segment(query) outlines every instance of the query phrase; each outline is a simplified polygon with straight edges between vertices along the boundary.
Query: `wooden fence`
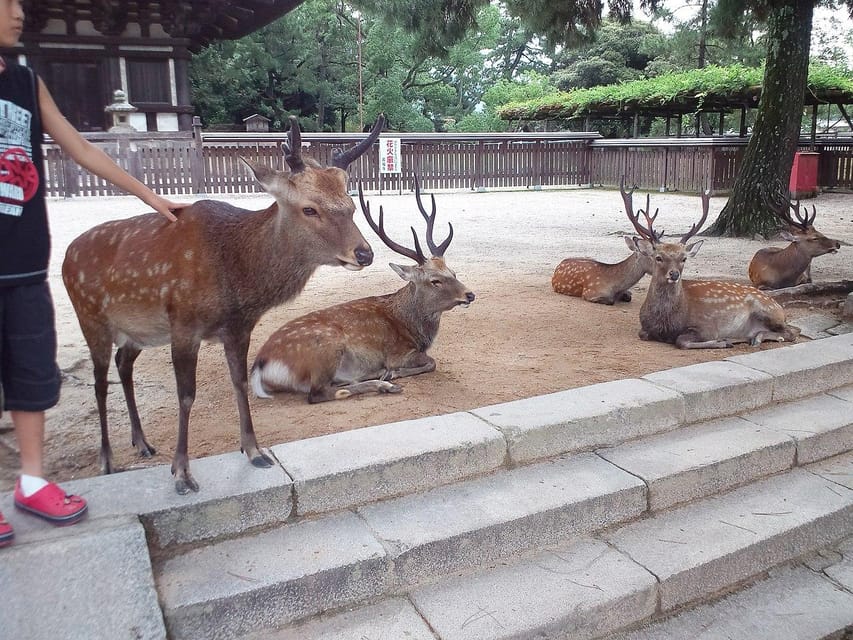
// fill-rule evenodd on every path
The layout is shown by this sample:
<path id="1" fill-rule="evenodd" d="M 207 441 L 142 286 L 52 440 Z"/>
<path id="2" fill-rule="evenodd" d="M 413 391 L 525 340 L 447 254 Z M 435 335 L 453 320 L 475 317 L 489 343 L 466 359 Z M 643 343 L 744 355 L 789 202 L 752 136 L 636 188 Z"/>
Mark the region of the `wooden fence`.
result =
<path id="1" fill-rule="evenodd" d="M 382 138 L 401 138 L 401 173 L 381 173 L 377 152 L 367 153 L 349 167 L 352 190 L 360 181 L 367 192 L 401 192 L 410 190 L 416 174 L 425 190 L 458 189 L 484 190 L 506 188 L 532 188 L 591 185 L 617 187 L 624 175 L 626 182 L 646 190 L 696 192 L 709 188 L 718 195 L 732 189 L 748 141 L 738 138 L 687 138 L 606 140 L 589 133 L 516 133 L 504 134 L 382 134 Z M 203 134 L 198 127 L 191 133 L 85 134 L 89 140 L 103 149 L 130 173 L 163 195 L 255 193 L 260 189 L 240 156 L 283 169 L 283 134 Z M 57 197 L 118 195 L 123 193 L 82 168 L 50 141 L 45 146 L 47 195 Z M 815 150 L 819 152 L 818 185 L 825 188 L 853 188 L 853 139 L 818 141 Z M 334 149 L 351 146 L 363 138 L 363 134 L 302 134 L 303 154 L 328 165 Z"/>

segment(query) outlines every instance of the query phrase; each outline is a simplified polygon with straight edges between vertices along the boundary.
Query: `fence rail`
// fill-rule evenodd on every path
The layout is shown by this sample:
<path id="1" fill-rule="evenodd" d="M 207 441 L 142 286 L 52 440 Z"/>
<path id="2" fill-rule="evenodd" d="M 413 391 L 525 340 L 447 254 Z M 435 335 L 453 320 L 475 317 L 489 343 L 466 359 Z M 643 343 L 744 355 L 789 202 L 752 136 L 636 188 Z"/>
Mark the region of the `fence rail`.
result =
<path id="1" fill-rule="evenodd" d="M 617 187 L 624 175 L 626 182 L 647 190 L 724 193 L 732 188 L 748 142 L 744 139 L 716 138 L 692 139 L 685 138 L 604 140 L 592 133 L 518 133 L 510 134 L 401 134 L 401 173 L 381 173 L 377 153 L 366 153 L 349 168 L 352 189 L 361 181 L 366 191 L 400 192 L 409 190 L 416 174 L 426 190 L 524 188 L 591 185 Z M 89 141 L 101 148 L 130 173 L 160 193 L 169 195 L 253 193 L 261 190 L 240 158 L 244 157 L 282 169 L 284 134 L 203 134 L 198 127 L 191 133 L 85 134 Z M 121 195 L 121 191 L 79 166 L 50 140 L 45 146 L 46 195 L 57 197 Z M 818 141 L 815 150 L 819 153 L 818 186 L 826 188 L 853 188 L 853 138 Z M 351 146 L 364 137 L 360 134 L 302 134 L 303 154 L 327 165 L 334 149 Z M 382 138 L 396 137 L 382 133 Z"/>

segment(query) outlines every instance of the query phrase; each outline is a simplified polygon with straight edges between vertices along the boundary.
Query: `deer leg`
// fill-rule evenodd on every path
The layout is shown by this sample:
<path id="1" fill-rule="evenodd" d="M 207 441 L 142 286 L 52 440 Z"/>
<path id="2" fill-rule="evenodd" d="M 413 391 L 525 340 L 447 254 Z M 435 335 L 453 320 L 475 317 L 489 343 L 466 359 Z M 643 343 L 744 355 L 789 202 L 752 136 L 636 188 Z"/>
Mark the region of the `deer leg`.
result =
<path id="1" fill-rule="evenodd" d="M 385 380 L 368 380 L 337 386 L 326 386 L 310 389 L 308 396 L 308 402 L 313 404 L 323 402 L 335 400 L 342 400 L 353 396 L 371 392 L 386 393 L 398 393 L 402 392 L 402 387 Z"/>
<path id="2" fill-rule="evenodd" d="M 178 437 L 176 448 L 171 468 L 172 473 L 175 478 L 175 488 L 177 493 L 183 495 L 191 490 L 197 492 L 199 486 L 189 471 L 188 444 L 188 425 L 190 412 L 195 399 L 196 389 L 196 376 L 199 342 L 177 345 L 173 339 L 172 348 L 172 356 L 179 402 L 179 414 Z"/>
<path id="3" fill-rule="evenodd" d="M 241 451 L 247 455 L 252 465 L 261 468 L 273 467 L 274 461 L 259 449 L 254 431 L 248 400 L 248 368 L 247 359 L 251 327 L 245 330 L 239 329 L 229 331 L 227 335 L 223 337 L 223 344 L 238 408 L 240 424 L 240 435 Z"/>
<path id="4" fill-rule="evenodd" d="M 146 440 L 142 428 L 136 403 L 133 382 L 133 370 L 134 362 L 142 351 L 137 347 L 126 344 L 117 350 L 115 357 L 115 361 L 124 393 L 131 425 L 131 443 L 137 450 L 140 456 L 147 458 L 151 457 L 157 452 Z"/>
<path id="5" fill-rule="evenodd" d="M 731 348 L 734 343 L 730 340 L 701 340 L 701 338 L 694 330 L 681 334 L 677 337 L 675 343 L 678 348 L 683 349 L 699 349 L 722 348 Z"/>
<path id="6" fill-rule="evenodd" d="M 109 359 L 110 353 L 108 349 L 105 359 L 102 354 L 96 355 L 95 350 L 91 349 L 94 369 L 94 384 L 101 434 L 101 446 L 99 456 L 99 461 L 102 474 L 109 474 L 113 472 L 112 453 L 109 438 L 107 419 L 106 401 L 108 386 L 107 375 L 109 367 Z"/>
<path id="7" fill-rule="evenodd" d="M 403 363 L 403 366 L 393 369 L 388 370 L 382 380 L 390 380 L 398 378 L 411 376 L 434 371 L 436 367 L 435 359 L 422 352 L 418 352 L 408 361 Z"/>

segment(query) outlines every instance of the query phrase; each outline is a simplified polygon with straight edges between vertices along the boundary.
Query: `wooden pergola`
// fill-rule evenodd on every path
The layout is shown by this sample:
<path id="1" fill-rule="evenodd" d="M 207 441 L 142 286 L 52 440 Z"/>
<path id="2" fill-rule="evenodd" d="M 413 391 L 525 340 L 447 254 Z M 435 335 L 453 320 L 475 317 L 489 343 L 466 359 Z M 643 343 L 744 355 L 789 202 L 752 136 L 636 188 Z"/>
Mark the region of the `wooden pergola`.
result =
<path id="1" fill-rule="evenodd" d="M 666 120 L 666 136 L 673 135 L 672 128 L 673 120 L 676 126 L 675 137 L 681 137 L 683 119 L 689 116 L 695 123 L 696 136 L 700 135 L 699 120 L 704 115 L 710 119 L 715 116 L 720 120 L 716 131 L 722 136 L 725 115 L 739 112 L 739 137 L 748 136 L 746 117 L 747 111 L 758 107 L 761 91 L 761 86 L 755 86 L 743 91 L 732 92 L 727 94 L 706 94 L 701 97 L 681 97 L 662 104 L 658 103 L 628 102 L 618 105 L 599 105 L 593 106 L 573 118 L 583 118 L 587 123 L 592 119 L 617 119 L 633 122 L 634 137 L 638 137 L 639 121 L 640 117 L 662 118 Z M 817 133 L 818 111 L 821 106 L 832 105 L 838 108 L 841 115 L 852 131 L 853 124 L 846 107 L 853 104 L 853 93 L 833 89 L 831 90 L 811 90 L 805 95 L 804 106 L 811 109 L 812 114 L 811 131 L 811 139 L 815 140 Z"/>

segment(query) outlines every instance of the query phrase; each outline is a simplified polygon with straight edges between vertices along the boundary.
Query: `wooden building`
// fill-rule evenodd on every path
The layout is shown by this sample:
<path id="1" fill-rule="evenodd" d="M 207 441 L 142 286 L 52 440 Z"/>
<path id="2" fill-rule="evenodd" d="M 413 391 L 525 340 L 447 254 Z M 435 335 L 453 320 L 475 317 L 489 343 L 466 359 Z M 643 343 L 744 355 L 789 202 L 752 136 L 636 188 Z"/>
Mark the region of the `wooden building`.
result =
<path id="1" fill-rule="evenodd" d="M 0 49 L 3 55 L 15 57 L 35 70 L 43 77 L 63 113 L 79 131 L 105 131 L 113 124 L 103 109 L 112 102 L 113 91 L 121 89 L 137 111 L 130 116 L 130 125 L 140 131 L 190 131 L 193 116 L 188 68 L 191 53 L 216 40 L 240 38 L 296 8 L 303 0 L 27 0 L 24 4 L 26 15 L 21 44 L 14 49 Z"/>

